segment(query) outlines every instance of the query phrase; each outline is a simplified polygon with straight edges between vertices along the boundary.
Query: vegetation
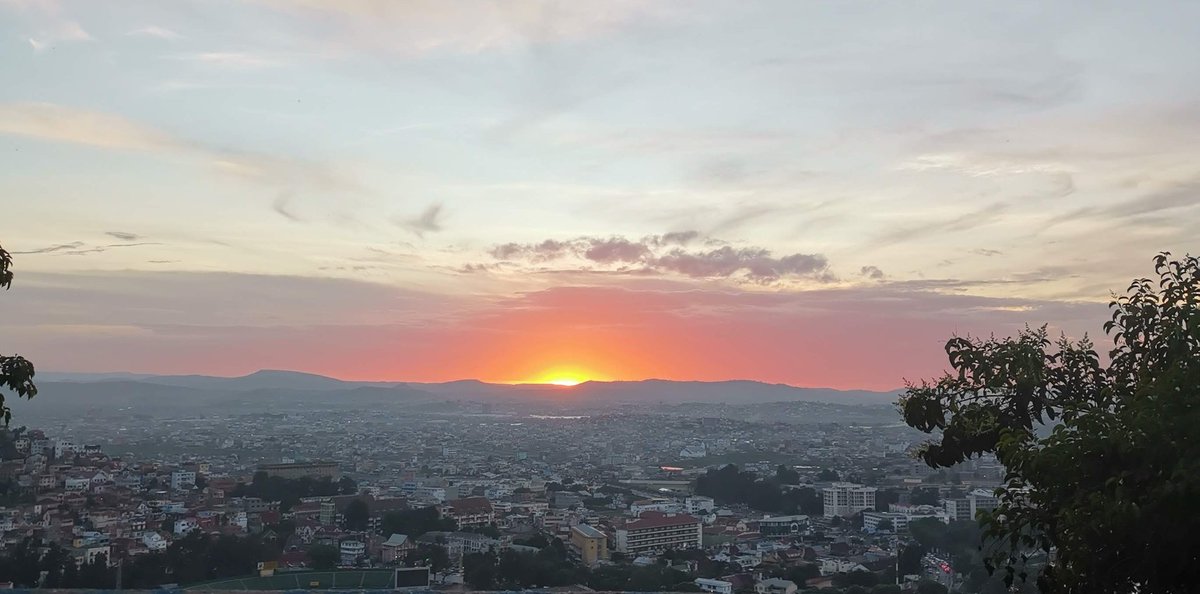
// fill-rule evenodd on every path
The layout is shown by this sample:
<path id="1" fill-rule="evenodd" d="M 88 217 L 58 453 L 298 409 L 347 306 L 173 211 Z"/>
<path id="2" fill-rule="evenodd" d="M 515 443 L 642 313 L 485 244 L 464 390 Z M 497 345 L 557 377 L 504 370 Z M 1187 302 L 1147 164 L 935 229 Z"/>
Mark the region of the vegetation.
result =
<path id="1" fill-rule="evenodd" d="M 5 389 L 14 393 L 19 397 L 32 398 L 37 394 L 37 388 L 34 383 L 35 369 L 32 363 L 19 355 L 10 356 L 0 355 L 0 415 L 6 426 L 11 420 L 11 411 L 5 401 Z M 0 246 L 0 286 L 6 290 L 10 289 L 14 275 L 11 270 L 12 260 L 10 253 Z"/>
<path id="2" fill-rule="evenodd" d="M 1175 260 L 1165 253 L 1155 258 L 1156 279 L 1137 279 L 1110 303 L 1111 319 L 1103 328 L 1114 343 L 1105 366 L 1089 338 L 1049 340 L 1046 329 L 1027 329 L 1016 338 L 983 340 L 955 337 L 945 345 L 953 373 L 933 382 L 910 385 L 900 404 L 907 424 L 938 437 L 918 453 L 931 467 L 947 467 L 984 452 L 993 452 L 1008 470 L 998 509 L 980 515 L 992 568 L 1003 568 L 1005 582 L 1032 577 L 1026 568 L 1031 552 L 1055 553 L 1055 560 L 1036 579 L 1043 592 L 1172 594 L 1193 591 L 1200 578 L 1200 565 L 1193 539 L 1200 522 L 1193 505 L 1200 495 L 1200 334 L 1200 262 L 1193 256 Z"/>
<path id="3" fill-rule="evenodd" d="M 352 499 L 345 507 L 342 512 L 343 516 L 343 524 L 346 529 L 352 531 L 367 531 L 369 520 L 369 509 L 365 501 L 361 499 Z"/>
<path id="4" fill-rule="evenodd" d="M 306 477 L 291 479 L 274 476 L 270 476 L 264 471 L 256 472 L 250 484 L 240 484 L 232 491 L 231 496 L 238 497 L 257 497 L 265 501 L 280 501 L 280 511 L 288 511 L 306 497 L 331 496 L 342 494 L 351 494 L 357 492 L 357 486 L 352 479 L 345 477 L 336 483 L 328 478 L 317 479 Z"/>
<path id="5" fill-rule="evenodd" d="M 734 503 L 745 504 L 760 511 L 779 514 L 801 514 L 818 515 L 822 513 L 822 500 L 820 495 L 810 488 L 784 489 L 782 485 L 797 481 L 799 477 L 793 477 L 786 468 L 781 466 L 782 474 L 778 468 L 775 476 L 765 479 L 752 472 L 739 470 L 735 465 L 727 465 L 719 469 L 710 469 L 697 478 L 696 489 L 697 494 L 709 496 L 719 503 Z"/>
<path id="6" fill-rule="evenodd" d="M 441 517 L 436 507 L 427 507 L 387 513 L 383 518 L 382 527 L 383 534 L 403 534 L 414 539 L 428 532 L 437 531 L 451 531 L 457 529 L 457 524 L 454 520 Z"/>
<path id="7" fill-rule="evenodd" d="M 317 544 L 309 548 L 307 552 L 310 566 L 314 569 L 320 571 L 332 570 L 336 568 L 340 559 L 340 555 L 338 549 L 329 545 Z"/>

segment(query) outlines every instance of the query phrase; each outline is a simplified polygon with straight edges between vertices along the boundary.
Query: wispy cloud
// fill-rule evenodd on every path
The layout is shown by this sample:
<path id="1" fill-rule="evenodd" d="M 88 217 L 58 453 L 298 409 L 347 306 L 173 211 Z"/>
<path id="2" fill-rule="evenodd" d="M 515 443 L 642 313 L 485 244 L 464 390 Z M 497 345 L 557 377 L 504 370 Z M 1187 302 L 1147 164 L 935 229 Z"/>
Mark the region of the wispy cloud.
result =
<path id="1" fill-rule="evenodd" d="M 443 205 L 440 203 L 434 203 L 425 209 L 422 213 L 415 217 L 397 221 L 401 226 L 407 229 L 419 237 L 423 237 L 427 233 L 434 233 L 442 231 L 443 227 L 441 220 L 443 213 Z"/>
<path id="2" fill-rule="evenodd" d="M 150 25 L 129 31 L 126 35 L 140 37 L 150 37 L 168 41 L 174 41 L 184 38 L 181 34 L 165 27 L 154 25 Z"/>
<path id="3" fill-rule="evenodd" d="M 174 59 L 216 68 L 242 70 L 257 69 L 281 66 L 284 62 L 275 57 L 253 53 L 229 51 L 225 52 L 201 52 L 181 54 L 172 57 Z"/>
<path id="4" fill-rule="evenodd" d="M 255 183 L 292 191 L 301 188 L 329 191 L 363 192 L 365 188 L 351 175 L 329 164 L 271 155 L 212 147 L 183 139 L 118 115 L 45 103 L 0 103 L 0 133 L 48 141 L 63 142 L 112 149 L 157 153 L 177 153 L 201 159 L 221 173 Z"/>
<path id="5" fill-rule="evenodd" d="M 123 241 L 135 241 L 140 238 L 140 235 L 132 233 L 127 232 L 113 231 L 106 231 L 105 233 L 110 236 Z"/>
<path id="6" fill-rule="evenodd" d="M 87 42 L 95 40 L 77 21 L 62 21 L 49 28 L 40 31 L 27 40 L 36 53 L 45 51 L 61 44 Z"/>

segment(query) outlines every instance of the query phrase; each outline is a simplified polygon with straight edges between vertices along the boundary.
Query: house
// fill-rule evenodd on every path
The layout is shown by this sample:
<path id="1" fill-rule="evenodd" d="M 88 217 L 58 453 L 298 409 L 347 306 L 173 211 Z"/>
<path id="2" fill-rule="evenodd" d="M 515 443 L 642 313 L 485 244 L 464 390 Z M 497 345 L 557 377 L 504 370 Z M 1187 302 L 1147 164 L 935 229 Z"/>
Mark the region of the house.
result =
<path id="1" fill-rule="evenodd" d="M 728 581 L 716 579 L 704 578 L 696 578 L 694 582 L 702 591 L 717 594 L 733 594 L 734 588 L 733 583 Z"/>
<path id="2" fill-rule="evenodd" d="M 386 564 L 398 562 L 404 559 L 408 552 L 416 548 L 416 544 L 407 535 L 399 534 L 392 534 L 389 538 L 380 545 L 382 562 Z"/>
<path id="3" fill-rule="evenodd" d="M 792 581 L 779 578 L 771 578 L 758 582 L 755 586 L 755 590 L 756 594 L 795 594 L 799 587 Z"/>

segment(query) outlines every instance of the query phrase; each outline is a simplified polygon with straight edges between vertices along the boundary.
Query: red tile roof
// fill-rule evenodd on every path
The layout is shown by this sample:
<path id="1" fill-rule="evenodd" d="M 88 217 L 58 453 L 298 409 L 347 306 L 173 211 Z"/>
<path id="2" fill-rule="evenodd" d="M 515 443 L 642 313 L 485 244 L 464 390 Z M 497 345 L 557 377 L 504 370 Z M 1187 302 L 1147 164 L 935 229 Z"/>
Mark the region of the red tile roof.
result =
<path id="1" fill-rule="evenodd" d="M 670 514 L 659 512 L 644 512 L 638 519 L 625 524 L 623 529 L 630 530 L 635 530 L 697 524 L 701 521 L 688 514 Z"/>

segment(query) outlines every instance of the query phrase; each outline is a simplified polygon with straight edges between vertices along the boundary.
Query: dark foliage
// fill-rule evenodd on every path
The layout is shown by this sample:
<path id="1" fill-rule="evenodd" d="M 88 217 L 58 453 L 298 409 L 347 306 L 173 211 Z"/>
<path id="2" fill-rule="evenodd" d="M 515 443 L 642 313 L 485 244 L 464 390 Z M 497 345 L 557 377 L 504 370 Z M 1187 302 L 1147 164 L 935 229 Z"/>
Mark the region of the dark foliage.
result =
<path id="1" fill-rule="evenodd" d="M 821 497 L 812 488 L 783 489 L 779 481 L 780 472 L 770 478 L 764 479 L 752 472 L 739 470 L 735 465 L 727 465 L 719 469 L 711 469 L 697 478 L 696 489 L 697 494 L 709 496 L 721 503 L 741 503 L 761 511 L 779 514 L 801 514 L 817 515 L 821 513 L 823 504 Z"/>
<path id="2" fill-rule="evenodd" d="M 33 380 L 35 373 L 34 365 L 20 355 L 5 356 L 0 354 L 0 415 L 6 426 L 11 420 L 11 411 L 5 403 L 6 389 L 19 397 L 32 398 L 37 395 L 37 388 Z M 11 285 L 14 276 L 11 270 L 12 260 L 10 253 L 0 246 L 0 286 L 7 290 Z"/>
<path id="3" fill-rule="evenodd" d="M 1200 498 L 1200 367 L 1200 262 L 1192 256 L 1176 260 L 1164 253 L 1155 259 L 1156 280 L 1138 279 L 1109 304 L 1113 315 L 1104 328 L 1114 342 L 1106 367 L 1088 339 L 1051 342 L 1044 327 L 1004 340 L 953 338 L 945 347 L 954 372 L 933 383 L 910 385 L 900 404 L 907 424 L 940 437 L 919 453 L 933 467 L 947 467 L 984 452 L 994 452 L 1008 470 L 999 509 L 981 515 L 987 541 L 996 547 L 988 561 L 1010 582 L 1030 577 L 1023 567 L 1032 552 L 1055 553 L 1055 562 L 1043 571 L 1038 583 L 1044 592 L 1169 594 L 1193 591 L 1200 578 L 1200 548 L 1193 542 L 1200 525 L 1193 503 Z"/>

